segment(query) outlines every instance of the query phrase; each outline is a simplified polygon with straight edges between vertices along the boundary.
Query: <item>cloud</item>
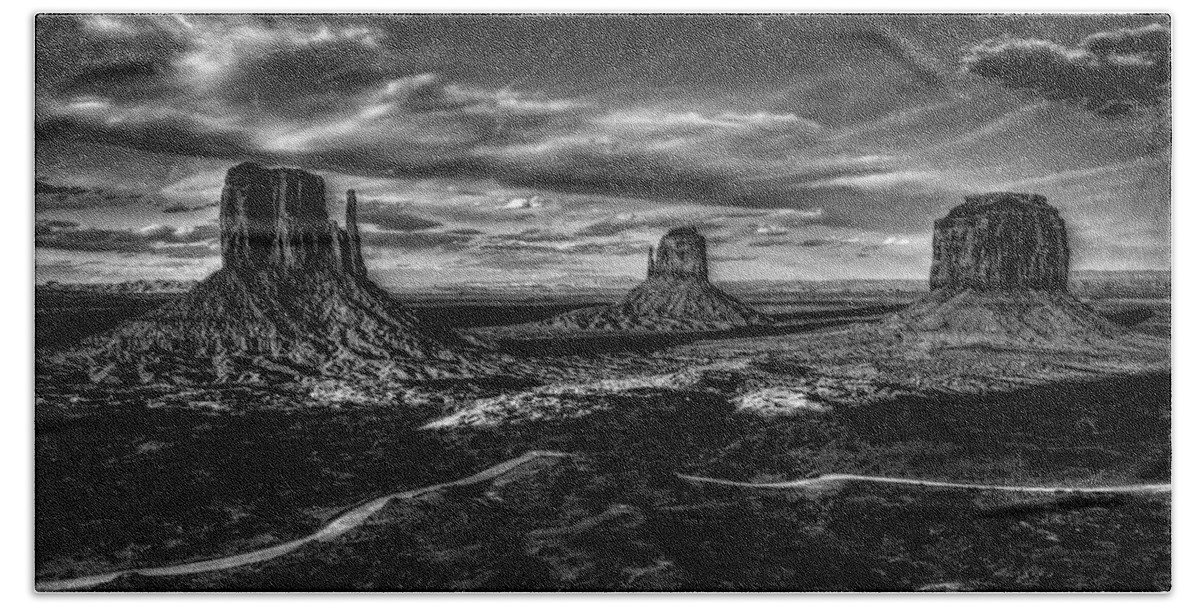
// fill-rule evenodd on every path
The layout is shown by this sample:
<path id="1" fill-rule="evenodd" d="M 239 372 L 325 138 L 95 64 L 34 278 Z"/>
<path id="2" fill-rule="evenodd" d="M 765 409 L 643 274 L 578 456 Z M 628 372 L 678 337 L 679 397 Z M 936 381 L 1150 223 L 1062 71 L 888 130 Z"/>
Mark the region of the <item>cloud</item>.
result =
<path id="1" fill-rule="evenodd" d="M 746 243 L 747 246 L 756 247 L 780 247 L 784 246 L 791 247 L 815 248 L 828 247 L 840 247 L 848 245 L 855 245 L 861 243 L 862 239 L 858 237 L 829 237 L 821 236 L 798 239 L 785 239 L 772 236 L 762 239 L 752 240 Z"/>
<path id="2" fill-rule="evenodd" d="M 142 193 L 126 191 L 119 191 L 101 188 L 91 188 L 51 184 L 36 179 L 35 184 L 35 208 L 40 211 L 64 209 L 83 209 L 97 207 L 122 206 L 147 201 L 155 201 L 156 197 Z"/>
<path id="3" fill-rule="evenodd" d="M 975 47 L 963 59 L 964 68 L 968 71 L 1011 88 L 1032 90 L 1050 100 L 1082 102 L 1087 109 L 1106 117 L 1124 116 L 1138 109 L 1156 108 L 1162 105 L 1170 94 L 1170 29 L 1165 24 L 1153 24 L 1134 29 L 1121 29 L 1090 35 L 1072 48 L 1046 40 L 1008 38 L 986 42 Z"/>
<path id="4" fill-rule="evenodd" d="M 792 206 L 798 184 L 859 173 L 867 168 L 850 165 L 797 162 L 793 151 L 819 143 L 825 127 L 795 113 L 763 109 L 706 112 L 665 108 L 602 108 L 589 99 L 552 96 L 539 91 L 465 83 L 436 72 L 421 71 L 389 32 L 364 19 L 357 25 L 319 19 L 274 19 L 245 16 L 190 15 L 186 16 L 85 16 L 39 20 L 39 55 L 52 56 L 72 78 L 50 78 L 38 89 L 36 125 L 39 140 L 71 137 L 157 152 L 294 165 L 361 175 L 420 178 L 490 179 L 511 186 L 556 192 L 623 196 L 728 205 L 775 207 Z M 514 209 L 536 209 L 536 198 L 506 202 Z M 126 51 L 131 40 L 162 41 Z"/>
<path id="5" fill-rule="evenodd" d="M 800 246 L 808 248 L 830 246 L 836 246 L 845 244 L 845 242 L 839 239 L 831 238 L 808 238 L 795 243 Z"/>
<path id="6" fill-rule="evenodd" d="M 158 224 L 147 226 L 138 230 L 112 230 L 79 226 L 73 222 L 50 221 L 46 222 L 39 221 L 35 226 L 35 246 L 42 248 L 97 252 L 141 253 L 150 252 L 170 253 L 177 246 L 184 245 L 213 244 L 219 236 L 219 228 L 213 224 L 184 228 Z M 215 249 L 208 254 L 215 254 Z"/>
<path id="7" fill-rule="evenodd" d="M 711 230 L 724 228 L 727 224 L 719 217 L 699 217 L 694 214 L 688 215 L 669 214 L 663 215 L 626 213 L 613 216 L 587 225 L 575 232 L 575 236 L 588 237 L 592 236 L 599 237 L 615 236 L 629 231 L 642 229 L 663 230 L 686 225 L 693 226 L 701 230 Z"/>
<path id="8" fill-rule="evenodd" d="M 939 85 L 938 68 L 945 60 L 923 52 L 925 35 L 904 38 L 895 32 L 922 32 L 925 28 L 862 28 L 863 19 L 850 18 L 837 27 L 786 17 L 767 19 L 780 37 L 765 43 L 760 18 L 621 20 L 605 20 L 602 27 L 636 29 L 649 49 L 695 48 L 699 55 L 676 52 L 626 58 L 627 46 L 594 39 L 582 45 L 581 19 L 442 19 L 317 16 L 180 15 L 39 17 L 35 125 L 39 146 L 48 141 L 106 142 L 117 147 L 230 161 L 249 160 L 361 176 L 468 183 L 497 196 L 472 209 L 456 200 L 427 217 L 412 210 L 379 228 L 403 232 L 445 228 L 427 223 L 478 224 L 573 214 L 572 195 L 795 212 L 757 221 L 788 230 L 815 223 L 878 230 L 927 229 L 931 219 L 962 196 L 951 187 L 967 187 L 960 163 L 986 164 L 996 156 L 984 140 L 955 142 L 955 165 L 939 170 L 940 180 L 929 180 L 929 144 L 961 133 L 933 123 L 973 124 L 992 112 L 968 89 L 953 122 L 932 111 L 894 123 L 855 124 L 920 108 L 942 108 L 946 91 L 920 86 L 921 95 L 898 90 L 883 67 L 895 72 L 897 60 L 929 85 Z M 1068 74 L 1153 74 L 1166 26 L 1100 33 L 1071 48 L 1051 45 Z M 1020 39 L 980 44 L 967 64 L 1005 83 L 1009 56 L 1024 56 Z M 654 28 L 684 26 L 706 32 L 732 23 L 735 36 L 693 47 L 693 41 L 665 40 Z M 672 225 L 605 220 L 572 216 L 585 226 L 578 236 L 613 236 L 628 230 L 664 229 Z M 1067 131 L 1021 121 L 1019 136 L 1059 143 Z M 66 203 L 39 194 L 39 208 Z M 591 55 L 613 61 L 586 62 L 561 59 Z M 538 35 L 543 28 L 569 33 L 553 39 Z M 802 25 L 815 35 L 805 41 L 792 30 Z M 1056 78 L 1033 79 L 1038 87 L 1058 86 Z M 737 61 L 746 49 L 759 49 L 751 60 Z M 1079 147 L 1101 147 L 1107 142 L 1094 138 Z M 196 194 L 186 205 L 213 199 Z M 695 61 L 695 55 L 732 61 Z M 853 138 L 835 129 L 849 124 Z M 523 33 L 515 43 L 502 33 Z"/>
<path id="9" fill-rule="evenodd" d="M 765 213 L 764 217 L 770 221 L 770 225 L 786 228 L 796 228 L 818 223 L 826 218 L 825 210 L 821 207 L 806 209 L 799 209 L 789 208 L 774 210 Z"/>
<path id="10" fill-rule="evenodd" d="M 604 255 L 620 255 L 645 254 L 647 243 L 628 241 L 608 241 L 582 240 L 566 234 L 531 230 L 516 234 L 503 234 L 492 237 L 478 247 L 479 253 L 499 252 L 529 252 L 547 254 Z"/>
<path id="11" fill-rule="evenodd" d="M 409 250 L 428 249 L 437 249 L 445 251 L 458 251 L 464 249 L 472 241 L 472 236 L 450 232 L 424 232 L 381 231 L 362 231 L 361 236 L 364 246 Z"/>
<path id="12" fill-rule="evenodd" d="M 154 250 L 157 253 L 173 258 L 202 258 L 215 257 L 221 254 L 219 244 L 215 243 L 199 244 L 171 245 L 160 247 Z"/>
<path id="13" fill-rule="evenodd" d="M 710 255 L 708 260 L 712 263 L 743 262 L 752 262 L 760 260 L 757 256 L 743 255 Z"/>
<path id="14" fill-rule="evenodd" d="M 809 183 L 805 187 L 816 188 L 847 187 L 864 190 L 885 190 L 900 186 L 914 186 L 919 187 L 928 185 L 932 187 L 940 178 L 938 174 L 928 171 L 895 170 L 861 175 L 850 175 L 829 179 L 825 179 Z"/>
<path id="15" fill-rule="evenodd" d="M 754 233 L 760 235 L 776 236 L 785 235 L 790 232 L 788 228 L 773 224 L 761 224 L 753 226 Z"/>
<path id="16" fill-rule="evenodd" d="M 218 206 L 218 203 L 208 203 L 206 204 L 196 205 L 176 204 L 172 204 L 162 209 L 163 213 L 171 214 L 178 213 L 184 213 L 197 211 L 209 208 L 213 208 Z"/>
<path id="17" fill-rule="evenodd" d="M 574 240 L 575 236 L 573 235 L 537 228 L 530 228 L 517 233 L 510 233 L 498 234 L 491 237 L 492 241 L 523 243 L 551 243 L 568 242 Z"/>
<path id="18" fill-rule="evenodd" d="M 485 251 L 480 251 L 460 262 L 464 266 L 516 271 L 541 269 L 561 265 L 567 262 L 567 256 L 560 252 L 549 251 L 508 250 L 501 248 L 492 248 Z"/>
<path id="19" fill-rule="evenodd" d="M 770 237 L 765 239 L 753 240 L 746 243 L 745 246 L 762 248 L 769 247 L 792 246 L 796 244 L 793 240 Z"/>
<path id="20" fill-rule="evenodd" d="M 153 242 L 168 243 L 191 243 L 208 240 L 213 240 L 220 237 L 219 227 L 214 224 L 209 224 L 190 227 L 177 227 L 160 224 L 155 224 L 144 227 L 137 231 L 139 235 Z"/>
<path id="21" fill-rule="evenodd" d="M 376 201 L 364 201 L 359 203 L 357 214 L 357 220 L 361 223 L 373 224 L 383 230 L 410 232 L 442 227 L 443 223 L 409 213 L 404 205 L 386 204 Z"/>
<path id="22" fill-rule="evenodd" d="M 544 203 L 541 197 L 535 195 L 528 197 L 515 197 L 510 199 L 505 203 L 496 208 L 506 210 L 511 210 L 534 209 L 542 207 Z"/>

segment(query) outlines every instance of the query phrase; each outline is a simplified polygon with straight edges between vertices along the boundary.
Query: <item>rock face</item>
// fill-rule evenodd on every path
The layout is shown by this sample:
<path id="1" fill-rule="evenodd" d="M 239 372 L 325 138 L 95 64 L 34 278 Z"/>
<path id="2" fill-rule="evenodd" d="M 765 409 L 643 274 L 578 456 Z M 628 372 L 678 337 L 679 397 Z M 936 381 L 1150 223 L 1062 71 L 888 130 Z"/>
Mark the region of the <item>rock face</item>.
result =
<path id="1" fill-rule="evenodd" d="M 934 223 L 933 258 L 930 280 L 930 289 L 1010 289 L 1065 290 L 1067 286 L 1069 263 L 1069 250 L 1065 225 L 1057 210 L 1048 204 L 1045 196 L 1005 192 L 968 196 L 965 204 L 954 208 L 947 216 Z"/>
<path id="2" fill-rule="evenodd" d="M 661 239 L 657 250 L 651 246 L 647 276 L 648 280 L 700 281 L 705 283 L 709 281 L 707 246 L 704 238 L 694 227 L 684 227 L 670 230 Z"/>
<path id="3" fill-rule="evenodd" d="M 703 330 L 724 329 L 771 322 L 768 318 L 714 286 L 709 280 L 706 240 L 694 227 L 672 228 L 649 253 L 647 279 L 628 293 L 620 302 L 612 306 L 589 308 L 570 312 L 548 320 L 543 324 L 560 329 L 670 331 L 675 330 Z"/>
<path id="4" fill-rule="evenodd" d="M 1042 195 L 1003 192 L 970 196 L 945 217 L 935 222 L 930 280 L 931 293 L 885 322 L 891 331 L 921 340 L 953 344 L 976 343 L 1076 343 L 1110 339 L 1121 333 L 1121 329 L 1067 292 L 1069 252 L 1065 222 Z"/>
<path id="5" fill-rule="evenodd" d="M 270 169 L 246 162 L 229 170 L 222 198 L 220 220 L 223 267 L 176 300 L 110 332 L 88 339 L 79 348 L 38 364 L 40 368 L 72 368 L 96 382 L 140 383 L 155 382 L 239 381 L 336 375 L 401 379 L 459 375 L 480 371 L 467 357 L 476 350 L 451 332 L 420 321 L 367 278 L 356 221 L 356 194 L 347 193 L 345 229 L 328 219 L 324 183 L 320 177 L 298 169 Z"/>
<path id="6" fill-rule="evenodd" d="M 366 269 L 363 261 L 356 221 L 356 196 L 353 190 L 347 192 L 346 229 L 329 219 L 326 208 L 324 179 L 296 168 L 268 169 L 253 163 L 243 163 L 228 170 L 220 204 L 220 224 L 223 267 L 236 272 L 256 272 L 266 267 L 314 270 L 325 268 L 336 269 L 355 275 L 365 275 Z"/>

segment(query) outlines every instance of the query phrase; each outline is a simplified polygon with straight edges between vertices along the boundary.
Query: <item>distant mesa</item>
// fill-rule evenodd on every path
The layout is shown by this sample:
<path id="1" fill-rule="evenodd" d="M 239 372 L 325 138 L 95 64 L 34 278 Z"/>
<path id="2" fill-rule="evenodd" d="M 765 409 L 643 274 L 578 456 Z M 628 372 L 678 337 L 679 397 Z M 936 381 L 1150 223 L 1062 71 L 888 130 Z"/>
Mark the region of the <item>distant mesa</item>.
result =
<path id="1" fill-rule="evenodd" d="M 204 210 L 213 207 L 219 206 L 219 203 L 213 203 L 209 204 L 194 205 L 176 204 L 172 204 L 167 206 L 162 209 L 163 213 L 171 214 L 180 213 L 187 213 Z"/>
<path id="2" fill-rule="evenodd" d="M 948 342 L 1005 341 L 1032 342 L 1085 342 L 1117 336 L 1121 329 L 1067 292 L 1070 255 L 1066 225 L 1056 209 L 1042 195 L 1001 192 L 969 196 L 934 225 L 933 252 L 930 276 L 931 293 L 887 321 L 892 328 Z"/>
<path id="3" fill-rule="evenodd" d="M 193 280 L 145 279 L 138 279 L 116 283 L 60 283 L 56 281 L 48 281 L 39 287 L 43 289 L 70 292 L 82 292 L 116 294 L 175 294 L 185 292 L 195 287 L 198 282 Z"/>
<path id="4" fill-rule="evenodd" d="M 57 364 L 75 365 L 94 382 L 138 383 L 210 381 L 245 381 L 330 375 L 405 379 L 461 375 L 477 368 L 463 357 L 473 348 L 448 330 L 426 326 L 368 278 L 356 220 L 357 202 L 354 191 L 347 192 L 345 228 L 328 219 L 323 178 L 298 169 L 273 169 L 245 162 L 228 170 L 220 204 L 222 268 L 175 300 L 112 331 L 86 340 L 78 349 L 60 356 Z"/>
<path id="5" fill-rule="evenodd" d="M 674 227 L 662 237 L 657 248 L 649 248 L 647 278 L 615 305 L 578 310 L 547 320 L 544 324 L 559 329 L 615 330 L 648 330 L 655 331 L 725 329 L 770 323 L 770 319 L 710 283 L 706 240 L 695 227 Z"/>

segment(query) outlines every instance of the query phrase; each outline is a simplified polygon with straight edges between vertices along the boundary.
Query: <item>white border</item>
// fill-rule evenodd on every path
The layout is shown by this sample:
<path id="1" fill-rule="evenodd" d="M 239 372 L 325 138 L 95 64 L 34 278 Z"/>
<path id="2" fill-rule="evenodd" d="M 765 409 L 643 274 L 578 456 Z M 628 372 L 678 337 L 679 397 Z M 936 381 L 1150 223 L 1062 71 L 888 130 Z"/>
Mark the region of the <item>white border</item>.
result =
<path id="1" fill-rule="evenodd" d="M 358 0 L 337 3 L 290 0 L 175 2 L 145 0 L 103 4 L 14 0 L 3 5 L 3 56 L 8 85 L 3 96 L 6 140 L 3 164 L 10 228 L 0 241 L 0 281 L 8 297 L 3 299 L 5 327 L 0 373 L 9 398 L 4 405 L 4 477 L 0 481 L 7 490 L 0 519 L 6 526 L 0 591 L 7 606 L 39 602 L 92 602 L 115 605 L 173 602 L 227 606 L 363 602 L 444 605 L 480 602 L 492 606 L 619 603 L 694 605 L 735 602 L 774 604 L 857 605 L 882 602 L 915 605 L 963 601 L 985 603 L 1019 601 L 1030 606 L 1159 602 L 1195 604 L 1200 595 L 1197 554 L 1196 467 L 1196 391 L 1190 382 L 1196 327 L 1191 314 L 1195 300 L 1196 240 L 1189 229 L 1197 224 L 1194 153 L 1195 118 L 1187 110 L 1196 106 L 1191 72 L 1197 64 L 1197 10 L 1186 0 L 1148 2 L 1077 1 L 1033 2 L 922 0 L 913 3 L 852 0 L 812 3 L 759 0 L 744 2 L 613 0 L 606 2 L 445 0 L 409 2 Z M 1175 370 L 1174 417 L 1175 442 L 1174 591 L 1166 595 L 871 595 L 811 594 L 773 595 L 366 595 L 110 595 L 34 596 L 32 589 L 32 352 L 33 278 L 32 147 L 33 15 L 38 12 L 166 12 L 199 12 L 1059 12 L 1167 12 L 1173 15 L 1174 106 L 1185 110 L 1174 114 L 1174 234 L 1178 236 L 1173 253 Z"/>

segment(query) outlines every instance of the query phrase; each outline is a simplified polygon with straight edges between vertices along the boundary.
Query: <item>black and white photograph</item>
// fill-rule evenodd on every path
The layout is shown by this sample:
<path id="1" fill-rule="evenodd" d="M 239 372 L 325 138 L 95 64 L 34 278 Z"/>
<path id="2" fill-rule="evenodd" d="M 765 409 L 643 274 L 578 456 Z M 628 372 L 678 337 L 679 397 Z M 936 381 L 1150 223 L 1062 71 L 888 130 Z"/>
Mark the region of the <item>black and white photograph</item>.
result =
<path id="1" fill-rule="evenodd" d="M 33 265 L 32 440 L 32 582 L 38 596 L 93 592 L 1171 592 L 1172 584 L 1172 15 L 1167 13 L 38 13 L 26 17 L 32 34 L 32 194 Z"/>

